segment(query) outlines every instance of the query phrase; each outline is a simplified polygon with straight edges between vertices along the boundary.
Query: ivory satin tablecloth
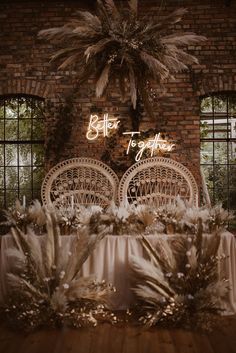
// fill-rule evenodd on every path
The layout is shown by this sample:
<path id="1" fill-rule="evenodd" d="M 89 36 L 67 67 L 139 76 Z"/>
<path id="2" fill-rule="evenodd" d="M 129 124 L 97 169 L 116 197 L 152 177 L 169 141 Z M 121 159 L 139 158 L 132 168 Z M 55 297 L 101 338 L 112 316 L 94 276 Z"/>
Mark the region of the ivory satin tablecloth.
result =
<path id="1" fill-rule="evenodd" d="M 129 266 L 129 260 L 131 255 L 140 256 L 144 256 L 143 248 L 139 237 L 126 235 L 124 236 L 116 236 L 106 236 L 98 245 L 82 267 L 82 275 L 87 276 L 91 274 L 95 274 L 97 280 L 105 280 L 115 286 L 118 291 L 113 295 L 112 302 L 113 309 L 126 309 L 130 307 L 134 299 L 130 289 Z M 230 289 L 228 296 L 222 304 L 226 314 L 236 314 L 236 241 L 233 235 L 228 232 L 222 233 L 222 238 L 219 250 L 219 255 L 224 253 L 227 257 L 219 267 L 220 274 L 229 278 Z M 5 274 L 8 272 L 9 260 L 6 255 L 6 249 L 12 244 L 12 240 L 11 236 L 7 235 L 1 238 L 0 268 L 0 301 L 3 301 L 7 294 L 5 282 Z M 158 238 L 171 237 L 166 235 L 148 235 L 148 239 L 154 246 Z M 67 242 L 71 242 L 72 236 L 62 236 L 62 246 Z"/>

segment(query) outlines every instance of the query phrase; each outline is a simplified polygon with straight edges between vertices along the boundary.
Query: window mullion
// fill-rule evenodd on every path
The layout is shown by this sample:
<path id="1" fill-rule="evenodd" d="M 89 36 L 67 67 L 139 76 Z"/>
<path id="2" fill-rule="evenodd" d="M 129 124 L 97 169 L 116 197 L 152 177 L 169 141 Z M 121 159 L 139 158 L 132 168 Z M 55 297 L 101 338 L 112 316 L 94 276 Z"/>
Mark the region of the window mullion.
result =
<path id="1" fill-rule="evenodd" d="M 6 158 L 5 147 L 6 147 L 5 143 L 3 143 L 4 157 L 3 166 L 4 164 L 4 173 L 3 171 L 4 175 L 4 207 L 6 208 L 7 201 L 6 200 Z M 6 119 L 6 103 L 4 98 L 4 142 L 6 139 L 6 125 L 5 127 Z"/>
<path id="2" fill-rule="evenodd" d="M 18 189 L 18 198 L 20 201 L 20 173 L 19 160 L 20 162 L 19 155 L 19 144 L 17 144 L 17 181 L 18 185 L 17 183 Z M 17 99 L 17 139 L 19 142 L 19 115 L 20 117 L 19 110 L 19 96 Z"/>

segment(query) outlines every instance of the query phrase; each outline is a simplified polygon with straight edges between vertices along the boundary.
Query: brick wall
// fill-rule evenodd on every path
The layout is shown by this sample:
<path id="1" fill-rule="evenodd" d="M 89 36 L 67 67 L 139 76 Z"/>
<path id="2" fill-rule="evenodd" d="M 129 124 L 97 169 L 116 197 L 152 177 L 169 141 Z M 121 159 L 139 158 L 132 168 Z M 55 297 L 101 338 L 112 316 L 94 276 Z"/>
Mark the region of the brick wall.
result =
<path id="1" fill-rule="evenodd" d="M 54 147 L 46 150 L 46 170 L 62 159 L 78 156 L 87 156 L 101 159 L 108 143 L 102 139 L 90 143 L 85 136 L 90 113 L 95 110 L 116 114 L 126 126 L 127 130 L 131 128 L 129 116 L 130 100 L 122 101 L 115 86 L 110 90 L 106 98 L 96 99 L 93 81 L 91 80 L 81 86 L 76 94 L 72 95 L 77 84 L 75 72 L 63 71 L 57 71 L 55 65 L 49 64 L 49 58 L 53 51 L 53 47 L 49 43 L 37 38 L 38 30 L 63 25 L 74 13 L 78 9 L 89 5 L 81 5 L 82 1 L 2 1 L 0 7 L 0 95 L 20 93 L 35 95 L 45 98 L 48 109 L 45 116 L 46 144 L 51 140 L 51 147 L 61 133 L 63 137 L 63 124 L 68 124 L 70 132 L 58 152 Z M 199 170 L 199 96 L 218 91 L 236 91 L 236 4 L 232 1 L 227 3 L 231 5 L 226 7 L 226 1 L 222 0 L 213 1 L 203 0 L 162 1 L 162 6 L 159 11 L 161 1 L 141 0 L 139 4 L 140 13 L 144 13 L 154 17 L 162 16 L 179 7 L 187 7 L 189 11 L 184 17 L 184 21 L 176 25 L 176 29 L 195 32 L 207 36 L 208 40 L 200 45 L 189 47 L 189 52 L 197 56 L 201 64 L 192 66 L 191 71 L 176 75 L 176 80 L 166 82 L 166 94 L 155 102 L 155 121 L 151 121 L 149 117 L 144 115 L 140 129 L 156 128 L 160 131 L 165 131 L 177 144 L 176 151 L 172 153 L 171 157 L 183 163 L 192 171 L 196 178 L 200 183 Z M 117 146 L 113 150 L 112 158 L 114 164 L 116 159 L 122 159 L 124 152 L 124 140 L 121 136 L 116 139 Z M 65 106 L 66 97 L 70 97 L 69 104 L 71 108 L 68 117 L 59 116 L 63 113 L 63 103 Z"/>

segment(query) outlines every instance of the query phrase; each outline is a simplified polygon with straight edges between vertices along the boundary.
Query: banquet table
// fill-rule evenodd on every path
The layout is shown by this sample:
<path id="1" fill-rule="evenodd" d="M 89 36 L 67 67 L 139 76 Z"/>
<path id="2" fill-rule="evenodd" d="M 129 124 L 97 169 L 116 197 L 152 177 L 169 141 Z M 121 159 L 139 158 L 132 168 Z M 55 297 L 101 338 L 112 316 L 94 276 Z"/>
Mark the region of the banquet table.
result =
<path id="1" fill-rule="evenodd" d="M 134 299 L 130 288 L 131 286 L 129 272 L 129 261 L 131 256 L 147 256 L 142 245 L 140 236 L 122 235 L 106 235 L 101 241 L 83 265 L 81 275 L 86 276 L 94 274 L 98 280 L 105 280 L 116 287 L 116 291 L 111 300 L 111 305 L 113 309 L 124 310 L 130 307 L 134 301 Z M 225 254 L 227 257 L 219 266 L 219 274 L 229 279 L 230 289 L 226 299 L 222 303 L 222 307 L 228 315 L 236 313 L 236 243 L 234 235 L 226 231 L 222 233 L 219 251 L 219 255 Z M 6 235 L 1 237 L 0 267 L 0 302 L 3 302 L 7 295 L 6 286 L 6 274 L 8 271 L 10 258 L 7 257 L 6 251 L 11 245 L 13 241 L 11 235 Z M 147 237 L 154 247 L 159 239 L 170 237 L 170 235 L 162 234 L 157 235 L 148 235 Z M 73 235 L 68 236 L 62 236 L 62 246 L 69 245 L 72 243 Z M 171 235 L 171 237 L 175 237 L 179 235 Z"/>

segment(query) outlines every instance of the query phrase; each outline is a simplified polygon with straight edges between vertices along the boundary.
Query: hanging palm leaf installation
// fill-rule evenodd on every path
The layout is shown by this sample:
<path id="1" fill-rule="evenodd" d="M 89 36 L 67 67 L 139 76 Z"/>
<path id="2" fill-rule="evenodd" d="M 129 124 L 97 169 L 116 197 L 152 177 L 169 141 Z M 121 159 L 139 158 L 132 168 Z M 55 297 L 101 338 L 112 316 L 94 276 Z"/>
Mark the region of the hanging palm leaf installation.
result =
<path id="1" fill-rule="evenodd" d="M 153 117 L 153 113 L 149 99 L 149 93 L 146 88 L 148 81 L 154 79 L 160 86 L 167 78 L 173 78 L 173 74 L 187 69 L 189 65 L 198 63 L 197 57 L 187 53 L 183 48 L 189 45 L 193 45 L 207 38 L 189 32 L 173 33 L 173 26 L 180 21 L 187 10 L 183 8 L 178 9 L 167 16 L 160 19 L 156 22 L 149 17 L 138 18 L 138 0 L 129 0 L 127 9 L 119 9 L 112 0 L 97 0 L 97 8 L 96 15 L 86 11 L 77 11 L 76 17 L 61 27 L 47 29 L 39 32 L 39 38 L 45 38 L 61 48 L 50 58 L 60 62 L 59 69 L 76 68 L 80 85 L 91 76 L 96 78 L 96 96 L 100 97 L 106 92 L 109 82 L 114 78 L 118 79 L 120 90 L 123 97 L 126 93 L 126 87 L 129 87 L 131 101 L 134 109 L 136 108 L 137 98 L 140 97 L 147 113 Z"/>

